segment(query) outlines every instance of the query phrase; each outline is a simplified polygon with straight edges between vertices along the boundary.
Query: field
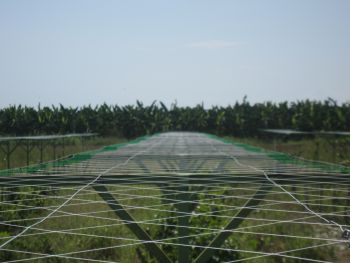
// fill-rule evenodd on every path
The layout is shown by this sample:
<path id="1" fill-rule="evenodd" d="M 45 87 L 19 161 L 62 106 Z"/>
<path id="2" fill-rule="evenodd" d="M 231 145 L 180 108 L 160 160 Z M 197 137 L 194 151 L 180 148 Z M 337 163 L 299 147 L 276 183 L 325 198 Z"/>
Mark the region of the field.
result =
<path id="1" fill-rule="evenodd" d="M 279 139 L 275 140 L 271 139 L 265 139 L 254 137 L 234 137 L 224 136 L 224 138 L 230 141 L 245 143 L 273 151 L 277 151 L 287 153 L 297 157 L 301 157 L 310 160 L 316 160 L 346 165 L 350 165 L 350 138 L 336 138 L 332 137 L 328 138 L 319 137 L 294 140 L 283 140 Z M 127 138 L 117 137 L 100 137 L 102 136 L 91 139 L 85 139 L 83 144 L 80 139 L 71 139 L 66 141 L 64 149 L 60 143 L 56 148 L 56 158 L 60 158 L 84 151 L 94 150 L 107 145 L 126 142 Z M 25 166 L 26 164 L 26 158 L 25 151 L 19 147 L 11 154 L 11 168 Z M 43 162 L 53 160 L 54 154 L 52 145 L 48 144 L 44 149 L 43 158 Z M 30 155 L 30 165 L 37 164 L 40 162 L 40 152 L 38 148 L 34 148 Z M 6 157 L 3 151 L 0 151 L 0 169 L 6 169 L 7 162 Z"/>
<path id="2" fill-rule="evenodd" d="M 61 210 L 57 217 L 52 217 L 35 230 L 19 241 L 11 244 L 10 248 L 46 254 L 53 254 L 101 260 L 118 260 L 118 262 L 143 262 L 148 259 L 152 262 L 146 250 L 141 246 L 135 246 L 135 237 L 126 226 L 110 209 L 94 190 L 81 196 L 79 201 L 75 201 Z M 247 252 L 238 253 L 234 250 L 239 248 L 254 251 L 264 251 L 270 253 L 308 247 L 316 244 L 308 237 L 321 238 L 325 236 L 335 240 L 339 237 L 336 231 L 317 226 L 317 220 L 309 219 L 307 223 L 316 223 L 305 228 L 305 224 L 296 222 L 292 225 L 288 222 L 269 226 L 268 220 L 288 220 L 296 219 L 303 215 L 303 211 L 292 204 L 285 208 L 286 197 L 282 194 L 277 194 L 272 192 L 260 206 L 265 207 L 273 200 L 281 203 L 273 208 L 288 209 L 294 212 L 287 215 L 283 212 L 273 212 L 263 209 L 250 214 L 249 218 L 227 239 L 223 246 L 227 251 L 221 250 L 208 262 L 224 262 L 253 256 Z M 177 237 L 176 219 L 161 220 L 168 217 L 176 215 L 176 211 L 171 212 L 171 205 L 164 205 L 159 200 L 149 197 L 161 195 L 158 188 L 154 186 L 134 185 L 127 189 L 117 186 L 108 188 L 115 198 L 121 201 L 124 207 L 156 207 L 160 210 L 169 210 L 169 212 L 163 212 L 147 209 L 128 209 L 131 215 L 138 221 L 153 219 L 150 223 L 140 224 L 150 235 L 155 240 L 168 238 L 170 243 L 160 246 L 175 261 L 177 257 L 176 246 L 171 246 L 172 241 L 176 244 Z M 205 246 L 216 236 L 215 232 L 220 230 L 231 219 L 235 207 L 244 204 L 244 199 L 236 199 L 228 196 L 243 196 L 252 192 L 245 190 L 246 186 L 238 184 L 233 186 L 239 190 L 221 189 L 211 189 L 198 195 L 198 200 L 202 200 L 195 212 L 208 215 L 191 219 L 190 224 L 195 227 L 188 233 L 192 238 L 191 243 L 193 247 L 190 251 L 192 259 L 197 257 L 202 250 L 199 246 Z M 296 256 L 331 261 L 340 260 L 339 253 L 345 253 L 350 256 L 345 246 L 340 245 L 321 249 L 309 249 L 296 254 Z M 277 257 L 263 257 L 247 261 L 263 263 L 280 262 L 303 262 L 297 259 Z M 26 258 L 25 254 L 9 252 L 0 252 L 2 260 L 18 260 Z M 333 210 L 331 201 L 325 201 L 314 204 L 324 212 L 337 213 L 343 210 Z M 22 212 L 26 224 L 30 224 L 39 219 L 42 212 L 34 212 L 28 213 Z M 58 205 L 63 201 L 47 196 L 48 201 L 37 200 L 37 204 L 45 207 Z M 52 231 L 62 229 L 62 219 L 64 223 L 65 233 L 37 234 L 46 229 Z M 53 258 L 49 262 L 81 262 L 72 258 Z M 68 190 L 56 192 L 56 196 L 70 196 L 73 192 Z M 266 223 L 265 227 L 255 227 L 259 218 L 261 223 Z M 323 195 L 334 195 L 333 191 L 325 189 Z M 210 200 L 218 196 L 226 196 L 225 201 L 218 199 Z M 18 217 L 12 214 L 12 218 L 2 218 L 5 222 Z M 25 194 L 27 201 L 22 205 L 33 204 Z M 2 206 L 2 210 L 7 210 L 12 206 Z M 73 253 L 77 251 L 93 250 L 97 251 Z M 38 262 L 48 262 L 46 258 L 35 261 Z M 154 221 L 155 212 L 160 221 Z M 32 196 L 38 196 L 39 192 L 32 192 Z M 138 196 L 140 197 L 131 199 L 126 196 Z M 91 218 L 79 216 L 89 214 Z M 6 231 L 0 236 L 7 237 Z M 223 210 L 223 206 L 232 208 Z M 303 191 L 298 192 L 302 198 Z M 165 224 L 161 228 L 158 224 Z M 322 240 L 317 243 L 322 245 Z M 328 235 L 331 230 L 332 236 Z"/>
<path id="3" fill-rule="evenodd" d="M 277 140 L 270 139 L 252 138 L 230 137 L 223 137 L 232 141 L 245 143 L 266 149 L 268 150 L 282 152 L 290 154 L 296 157 L 301 157 L 310 160 L 314 160 L 335 163 L 343 165 L 350 165 L 350 137 L 331 137 L 327 138 L 323 137 L 310 138 L 292 139 L 288 140 L 276 139 Z"/>
<path id="4" fill-rule="evenodd" d="M 57 159 L 66 157 L 73 154 L 85 151 L 94 150 L 104 146 L 112 144 L 122 143 L 128 140 L 120 137 L 95 137 L 84 139 L 83 141 L 79 138 L 75 138 L 65 139 L 64 147 L 61 140 L 56 140 L 56 147 L 49 143 L 44 143 L 43 157 L 43 161 L 45 162 L 53 160 L 55 155 L 56 159 Z M 11 168 L 26 166 L 26 154 L 25 150 L 18 146 L 11 155 Z M 34 147 L 30 154 L 30 160 L 29 164 L 34 165 L 40 163 L 40 151 L 38 147 Z M 4 152 L 0 150 L 0 169 L 6 169 L 7 163 L 6 156 Z M 11 146 L 12 147 L 14 143 L 12 141 Z"/>
<path id="5" fill-rule="evenodd" d="M 317 263 L 350 263 L 350 87 L 350 0 L 336 1 L 100 1 L 75 0 L 47 1 L 22 1 L 0 0 L 0 200 L 0 263 Z"/>
<path id="6" fill-rule="evenodd" d="M 144 246 L 135 246 L 135 237 L 124 223 L 103 200 L 97 190 L 89 188 L 42 224 L 11 244 L 10 250 L 0 252 L 1 258 L 7 260 L 20 260 L 27 257 L 25 251 L 29 251 L 38 257 L 37 262 L 48 262 L 47 255 L 64 255 L 59 257 L 49 257 L 50 262 L 79 262 L 85 258 L 99 260 L 117 260 L 121 262 L 153 262 Z M 223 245 L 223 249 L 211 258 L 209 262 L 225 262 L 254 256 L 249 251 L 263 251 L 270 254 L 293 249 L 302 249 L 292 255 L 297 258 L 278 256 L 262 256 L 246 261 L 263 263 L 276 262 L 302 262 L 299 258 L 311 258 L 317 260 L 341 262 L 348 254 L 345 245 L 326 246 L 322 249 L 303 249 L 308 246 L 321 245 L 325 237 L 330 240 L 339 240 L 339 233 L 330 227 L 322 224 L 315 218 L 304 219 L 305 213 L 301 207 L 292 203 L 288 197 L 276 188 L 272 188 L 265 196 L 258 209 L 253 211 L 239 227 L 235 229 Z M 112 197 L 118 200 L 149 235 L 154 240 L 169 240 L 159 245 L 173 261 L 177 259 L 177 236 L 180 230 L 177 226 L 179 217 L 178 208 L 174 208 L 174 199 L 178 198 L 179 190 L 174 181 L 172 187 L 160 187 L 156 184 L 109 185 L 108 189 Z M 258 189 L 253 183 L 237 183 L 229 186 L 215 184 L 189 187 L 196 192 L 192 209 L 198 216 L 186 217 L 194 228 L 189 228 L 187 233 L 191 238 L 191 247 L 188 251 L 193 259 L 203 251 L 202 246 L 206 246 L 219 230 L 228 223 L 234 212 L 246 202 L 248 197 Z M 11 224 L 31 225 L 74 193 L 77 189 L 70 187 L 59 188 L 26 187 L 22 188 L 3 188 L 2 194 L 1 221 L 9 224 L 1 228 L 2 241 L 12 232 L 18 232 L 19 229 Z M 301 200 L 316 211 L 332 215 L 339 223 L 348 225 L 347 217 L 338 215 L 346 215 L 348 206 L 347 199 L 348 192 L 342 188 L 336 189 L 331 185 L 323 184 L 321 188 L 296 185 L 285 186 Z M 307 157 L 316 150 L 312 142 L 307 140 L 281 143 L 275 145 L 253 139 L 239 139 L 256 145 L 271 147 L 280 147 L 291 153 Z M 193 160 L 169 161 L 169 168 L 179 166 L 195 167 L 199 171 L 205 171 L 215 166 L 215 159 L 199 165 Z M 91 149 L 105 143 L 116 142 L 115 138 L 100 139 L 85 146 Z M 88 167 L 73 163 L 74 171 L 89 171 Z M 320 155 L 327 161 L 334 156 L 330 150 L 326 148 L 327 154 Z M 73 142 L 70 147 L 71 152 L 79 151 L 79 142 Z M 24 252 L 11 253 L 11 248 Z M 158 167 L 152 161 L 149 167 Z M 168 197 L 164 199 L 164 190 Z M 324 142 L 321 147 L 329 145 Z M 91 163 L 90 169 L 96 166 Z M 261 222 L 267 226 L 260 226 Z M 64 230 L 61 228 L 64 221 Z"/>

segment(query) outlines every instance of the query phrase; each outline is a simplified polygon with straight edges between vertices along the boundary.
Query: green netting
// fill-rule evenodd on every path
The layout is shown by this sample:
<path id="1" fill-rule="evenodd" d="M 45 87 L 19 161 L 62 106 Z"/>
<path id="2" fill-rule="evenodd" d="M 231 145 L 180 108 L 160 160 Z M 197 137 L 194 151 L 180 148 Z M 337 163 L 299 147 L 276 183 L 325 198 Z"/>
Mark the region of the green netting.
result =
<path id="1" fill-rule="evenodd" d="M 114 151 L 131 144 L 135 144 L 146 139 L 151 136 L 143 136 L 135 139 L 126 143 L 116 144 L 106 146 L 96 150 L 88 151 L 67 156 L 67 157 L 58 160 L 24 167 L 8 169 L 0 171 L 0 176 L 7 176 L 20 173 L 29 173 L 34 174 L 37 172 L 44 170 L 50 170 L 50 168 L 58 167 L 68 165 L 85 161 L 90 159 L 97 154 L 108 151 Z M 269 157 L 282 163 L 291 164 L 304 167 L 320 169 L 329 172 L 350 173 L 350 168 L 342 165 L 305 160 L 291 155 L 286 153 L 278 152 L 264 149 L 259 147 L 237 142 L 231 141 L 217 136 L 212 134 L 206 134 L 206 136 L 216 140 L 242 148 L 245 150 L 252 152 L 265 154 Z"/>

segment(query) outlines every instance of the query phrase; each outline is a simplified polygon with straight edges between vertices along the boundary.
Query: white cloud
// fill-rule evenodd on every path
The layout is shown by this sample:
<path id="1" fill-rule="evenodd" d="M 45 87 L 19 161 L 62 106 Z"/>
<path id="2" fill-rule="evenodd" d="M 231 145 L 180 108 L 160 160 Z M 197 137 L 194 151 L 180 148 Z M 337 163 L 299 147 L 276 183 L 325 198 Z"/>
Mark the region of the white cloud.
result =
<path id="1" fill-rule="evenodd" d="M 217 49 L 230 48 L 234 48 L 242 45 L 242 43 L 241 42 L 233 41 L 214 40 L 213 40 L 209 40 L 211 41 L 203 41 L 190 43 L 185 46 L 185 47 L 189 48 L 193 48 L 212 49 Z"/>

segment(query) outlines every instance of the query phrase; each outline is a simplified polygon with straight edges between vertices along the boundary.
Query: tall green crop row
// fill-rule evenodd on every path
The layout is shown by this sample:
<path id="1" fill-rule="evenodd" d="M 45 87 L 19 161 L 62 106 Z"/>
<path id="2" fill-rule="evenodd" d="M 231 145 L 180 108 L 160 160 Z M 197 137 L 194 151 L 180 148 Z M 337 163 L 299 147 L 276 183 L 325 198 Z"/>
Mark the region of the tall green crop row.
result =
<path id="1" fill-rule="evenodd" d="M 130 138 L 153 133 L 173 130 L 209 132 L 222 135 L 245 136 L 255 136 L 260 128 L 289 128 L 309 131 L 314 130 L 350 130 L 350 104 L 346 103 L 339 105 L 332 98 L 322 102 L 309 100 L 294 102 L 271 103 L 271 102 L 251 104 L 244 97 L 243 101 L 224 107 L 214 106 L 208 109 L 200 104 L 194 107 L 180 107 L 176 104 L 172 104 L 169 108 L 161 102 L 145 105 L 137 100 L 136 105 L 129 105 L 123 106 L 102 104 L 94 107 L 90 105 L 76 108 L 66 107 L 62 105 L 47 107 L 38 106 L 37 108 L 19 105 L 0 109 L 0 135 L 9 135 L 48 134 L 94 132 L 104 135 L 115 134 Z"/>

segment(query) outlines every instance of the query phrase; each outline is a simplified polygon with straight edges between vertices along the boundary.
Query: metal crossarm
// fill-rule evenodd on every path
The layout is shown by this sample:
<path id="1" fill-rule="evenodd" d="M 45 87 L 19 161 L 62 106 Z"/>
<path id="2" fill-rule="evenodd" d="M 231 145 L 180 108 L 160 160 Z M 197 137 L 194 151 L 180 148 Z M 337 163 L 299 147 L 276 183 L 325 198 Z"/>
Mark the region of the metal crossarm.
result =
<path id="1" fill-rule="evenodd" d="M 223 230 L 219 232 L 217 236 L 211 241 L 209 245 L 198 257 L 194 262 L 197 263 L 204 263 L 208 262 L 215 252 L 211 247 L 221 247 L 227 238 L 232 234 L 231 230 L 237 228 L 252 211 L 252 208 L 256 207 L 263 199 L 264 197 L 273 186 L 262 184 L 256 192 L 253 197 L 248 200 L 232 220 L 227 224 Z"/>
<path id="2" fill-rule="evenodd" d="M 158 247 L 156 243 L 154 243 L 152 239 L 147 232 L 142 229 L 135 221 L 135 220 L 113 196 L 113 195 L 109 193 L 108 189 L 102 185 L 94 186 L 94 188 L 103 200 L 105 200 L 108 205 L 115 213 L 118 216 L 125 222 L 127 227 L 141 240 L 145 243 L 144 244 L 149 251 L 152 257 L 156 258 L 160 262 L 170 263 L 171 261 L 162 250 Z"/>
<path id="3" fill-rule="evenodd" d="M 19 145 L 23 149 L 26 155 L 26 164 L 29 165 L 30 161 L 30 154 L 34 148 L 38 148 L 40 155 L 40 163 L 44 162 L 43 161 L 43 157 L 44 149 L 51 144 L 53 152 L 53 159 L 56 159 L 56 149 L 58 144 L 57 141 L 62 140 L 61 146 L 62 146 L 63 155 L 64 155 L 65 139 L 78 138 L 80 139 L 83 149 L 84 143 L 84 138 L 92 138 L 98 135 L 95 133 L 84 133 L 80 134 L 53 135 L 29 136 L 20 136 L 6 137 L 0 136 L 0 149 L 5 155 L 7 163 L 7 169 L 10 169 L 11 165 L 10 161 L 12 153 L 16 150 Z"/>
<path id="4" fill-rule="evenodd" d="M 329 255 L 341 255 L 349 242 L 350 202 L 350 173 L 347 167 L 301 160 L 281 153 L 269 152 L 247 145 L 228 142 L 207 134 L 179 132 L 171 132 L 137 139 L 124 145 L 115 145 L 91 152 L 80 153 L 67 159 L 0 172 L 0 261 L 9 262 L 179 262 L 236 262 L 240 261 L 261 262 L 333 262 Z"/>

